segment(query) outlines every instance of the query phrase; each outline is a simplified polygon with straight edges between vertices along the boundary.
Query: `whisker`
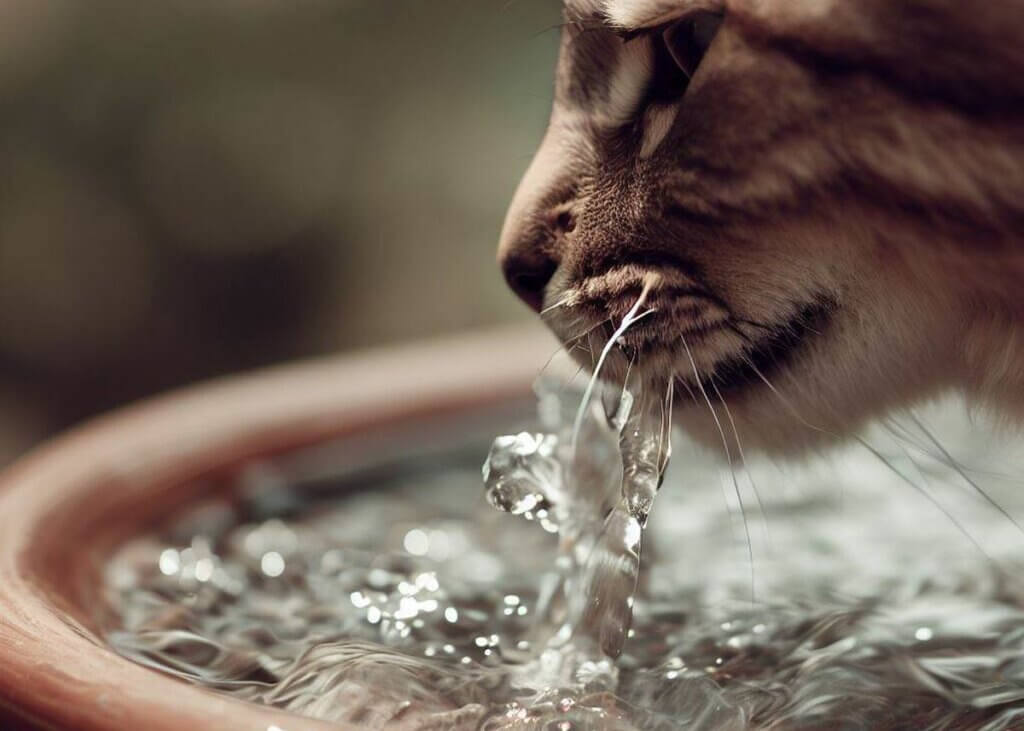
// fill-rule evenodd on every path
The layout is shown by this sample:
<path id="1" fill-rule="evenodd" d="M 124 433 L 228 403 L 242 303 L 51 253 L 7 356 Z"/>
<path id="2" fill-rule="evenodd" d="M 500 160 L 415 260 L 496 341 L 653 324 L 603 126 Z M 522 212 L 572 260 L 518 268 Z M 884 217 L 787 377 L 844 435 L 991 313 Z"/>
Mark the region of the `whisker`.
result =
<path id="1" fill-rule="evenodd" d="M 724 410 L 731 429 L 744 471 L 750 483 L 761 518 L 762 528 L 766 542 L 770 543 L 767 521 L 767 514 L 746 459 L 738 431 L 730 410 L 717 385 L 712 378 L 711 384 Z"/>
<path id="2" fill-rule="evenodd" d="M 617 343 L 618 339 L 636 322 L 654 312 L 653 309 L 637 314 L 646 301 L 652 285 L 648 282 L 632 307 L 624 317 L 618 329 L 614 331 L 602 350 L 601 354 L 593 370 L 593 375 L 585 390 L 573 425 L 572 442 L 572 450 L 575 454 L 578 437 L 586 411 L 588 407 L 601 371 L 608 356 Z"/>
<path id="3" fill-rule="evenodd" d="M 754 327 L 769 332 L 775 332 L 777 328 L 776 326 L 772 326 L 752 320 L 734 317 L 730 318 L 736 322 Z"/>
<path id="4" fill-rule="evenodd" d="M 674 380 L 678 381 L 685 389 L 688 394 L 695 405 L 699 405 L 699 402 L 695 394 L 686 379 L 682 378 L 677 375 Z"/>
<path id="5" fill-rule="evenodd" d="M 735 494 L 739 505 L 747 546 L 748 559 L 750 567 L 750 580 L 751 602 L 755 602 L 755 575 L 753 551 L 749 528 L 742 496 L 736 476 L 735 470 L 723 427 L 702 382 L 696 363 L 685 339 L 681 337 L 681 340 L 693 370 L 695 380 L 712 415 L 713 419 L 720 434 L 727 461 L 730 469 Z"/>
<path id="6" fill-rule="evenodd" d="M 572 297 L 567 295 L 560 300 L 545 308 L 540 311 L 539 316 L 544 317 L 548 313 L 566 305 L 571 301 Z"/>
<path id="7" fill-rule="evenodd" d="M 726 321 L 724 324 L 734 333 L 752 345 L 755 343 L 750 336 L 738 327 L 734 322 Z M 747 321 L 739 320 L 738 322 L 745 324 L 754 324 Z"/>
<path id="8" fill-rule="evenodd" d="M 687 380 L 676 375 L 675 379 L 684 388 L 695 406 L 699 407 L 701 403 L 694 391 Z M 732 516 L 733 511 L 732 507 L 726 498 L 726 507 Z M 734 532 L 734 539 L 739 540 L 739 538 Z"/>
<path id="9" fill-rule="evenodd" d="M 895 418 L 890 417 L 883 420 L 882 424 L 886 431 L 894 438 L 911 447 L 917 452 L 934 460 L 945 464 L 943 457 L 935 451 L 920 443 L 906 426 L 902 424 Z M 973 466 L 969 466 L 961 461 L 957 460 L 962 469 L 971 473 L 1004 480 L 1017 481 L 1017 478 L 1009 474 L 992 470 L 984 470 Z"/>
<path id="10" fill-rule="evenodd" d="M 574 424 L 572 443 L 574 452 L 585 411 L 592 397 L 594 388 L 599 379 L 600 373 L 612 349 L 616 345 L 618 340 L 626 331 L 628 327 L 656 311 L 655 309 L 650 309 L 631 317 L 632 309 L 624 318 L 621 326 L 612 335 L 602 350 L 593 369 L 592 376 L 584 392 Z M 627 365 L 632 364 L 631 359 Z M 590 353 L 593 357 L 593 349 Z"/>
<path id="11" fill-rule="evenodd" d="M 589 337 L 595 331 L 603 326 L 611 323 L 611 319 L 606 319 L 593 324 L 585 330 L 578 334 L 567 339 L 567 342 L 572 342 L 581 340 L 584 337 Z M 583 322 L 582 318 L 579 322 Z M 589 338 L 588 343 L 589 345 Z"/>
<path id="12" fill-rule="evenodd" d="M 611 320 L 606 320 L 597 323 L 578 335 L 567 338 L 563 343 L 547 360 L 536 376 L 540 378 L 551 365 L 555 358 L 563 351 L 569 356 L 574 351 L 580 349 L 585 349 L 593 355 L 593 352 L 589 345 L 583 345 L 580 341 L 592 332 Z M 585 318 L 580 318 L 579 322 L 583 322 Z"/>
<path id="13" fill-rule="evenodd" d="M 541 378 L 557 356 L 564 351 L 568 353 L 569 352 L 564 345 L 559 347 L 558 347 L 546 361 L 539 371 L 536 377 L 537 379 Z"/>
<path id="14" fill-rule="evenodd" d="M 566 384 L 566 389 L 574 383 L 579 376 L 585 371 L 584 366 L 580 365 L 575 372 L 570 380 L 568 384 Z"/>
<path id="15" fill-rule="evenodd" d="M 891 471 L 934 505 L 950 522 L 960 532 L 984 555 L 991 560 L 991 556 L 985 551 L 960 521 L 947 510 L 930 492 L 907 477 L 893 466 L 891 462 L 876 448 L 861 436 L 854 436 L 856 441 Z M 755 366 L 751 365 L 754 371 L 771 391 L 799 422 L 808 427 L 821 433 L 837 438 L 835 433 L 812 424 L 802 417 L 795 408 Z M 911 463 L 917 468 L 917 463 L 910 459 Z"/>
<path id="16" fill-rule="evenodd" d="M 752 370 L 765 384 L 787 409 L 795 419 L 808 428 L 832 437 L 838 438 L 838 435 L 826 429 L 817 426 L 804 419 L 803 417 L 790 402 L 787 398 L 780 393 L 776 388 L 753 363 L 748 362 L 749 366 Z"/>
<path id="17" fill-rule="evenodd" d="M 555 31 L 559 31 L 567 25 L 567 23 L 556 23 L 558 24 L 553 24 L 542 29 L 537 31 L 532 37 L 536 38 L 550 32 Z"/>
<path id="18" fill-rule="evenodd" d="M 1001 515 L 1013 524 L 1023 536 L 1024 530 L 1020 524 L 1005 508 L 1000 505 L 974 480 L 965 472 L 957 461 L 930 431 L 925 426 L 912 411 L 908 414 L 914 424 L 943 455 L 945 464 L 954 470 L 981 498 Z"/>
<path id="19" fill-rule="evenodd" d="M 571 332 L 588 322 L 588 319 L 582 316 L 578 316 L 569 321 L 545 321 L 545 324 L 549 324 L 566 332 Z M 564 337 L 563 340 L 570 340 L 572 337 Z"/>
<path id="20" fill-rule="evenodd" d="M 854 437 L 859 443 L 879 460 L 894 474 L 926 499 L 943 514 L 958 531 L 986 558 L 994 565 L 998 565 L 993 558 L 970 533 L 966 528 L 929 490 L 910 479 L 894 466 L 882 453 L 861 437 Z M 926 476 L 906 450 L 903 450 L 909 460 L 924 482 L 928 482 Z"/>

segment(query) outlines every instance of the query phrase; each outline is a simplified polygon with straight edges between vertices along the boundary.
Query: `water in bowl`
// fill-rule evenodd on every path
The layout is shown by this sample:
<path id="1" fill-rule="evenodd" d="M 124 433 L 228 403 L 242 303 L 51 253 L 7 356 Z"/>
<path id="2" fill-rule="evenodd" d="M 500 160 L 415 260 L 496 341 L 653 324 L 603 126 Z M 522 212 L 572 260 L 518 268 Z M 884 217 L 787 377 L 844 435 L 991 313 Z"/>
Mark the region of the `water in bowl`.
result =
<path id="1" fill-rule="evenodd" d="M 1024 538 L 1012 519 L 1024 505 L 1016 482 L 1023 455 L 942 405 L 924 416 L 956 454 L 946 455 L 912 419 L 867 433 L 865 443 L 800 467 L 753 461 L 734 472 L 678 435 L 657 504 L 651 504 L 668 456 L 664 393 L 652 389 L 596 395 L 573 431 L 578 391 L 544 387 L 535 428 L 496 441 L 480 489 L 480 445 L 334 480 L 320 468 L 313 491 L 303 458 L 253 465 L 238 475 L 236 498 L 206 505 L 123 547 L 107 569 L 107 591 L 120 619 L 107 638 L 121 654 L 192 683 L 321 719 L 354 722 L 361 727 L 613 729 L 1024 729 L 1024 590 L 1018 578 Z M 976 484 L 1008 512 L 1004 515 L 975 489 Z M 646 490 L 629 490 L 631 469 Z"/>

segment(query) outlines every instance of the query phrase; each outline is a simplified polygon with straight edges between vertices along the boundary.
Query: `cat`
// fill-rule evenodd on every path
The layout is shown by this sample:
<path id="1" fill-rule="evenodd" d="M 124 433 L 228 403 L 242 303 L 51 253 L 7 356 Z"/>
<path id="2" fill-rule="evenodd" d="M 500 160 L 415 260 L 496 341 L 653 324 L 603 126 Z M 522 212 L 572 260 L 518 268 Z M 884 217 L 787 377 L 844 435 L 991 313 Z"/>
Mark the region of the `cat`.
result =
<path id="1" fill-rule="evenodd" d="M 626 332 L 601 374 L 620 379 L 629 363 L 651 375 L 678 379 L 677 413 L 691 431 L 712 445 L 721 439 L 706 402 L 733 420 L 745 443 L 775 453 L 791 453 L 844 438 L 874 417 L 957 387 L 976 404 L 995 406 L 1010 415 L 1024 415 L 1024 0 L 969 4 L 958 0 L 566 0 L 551 119 L 545 137 L 511 204 L 502 234 L 498 257 L 510 287 L 542 316 L 573 354 L 587 367 L 649 282 L 644 308 L 655 310 Z"/>

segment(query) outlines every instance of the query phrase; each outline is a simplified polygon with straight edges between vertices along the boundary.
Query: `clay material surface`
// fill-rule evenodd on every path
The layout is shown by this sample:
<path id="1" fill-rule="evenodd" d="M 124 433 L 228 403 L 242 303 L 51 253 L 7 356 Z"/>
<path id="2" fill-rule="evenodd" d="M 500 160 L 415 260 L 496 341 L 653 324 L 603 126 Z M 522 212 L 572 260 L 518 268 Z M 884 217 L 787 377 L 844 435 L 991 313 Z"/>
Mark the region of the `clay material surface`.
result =
<path id="1" fill-rule="evenodd" d="M 108 649 L 97 634 L 105 613 L 100 596 L 102 563 L 117 544 L 199 497 L 211 482 L 197 479 L 227 469 L 245 460 L 366 431 L 499 403 L 526 395 L 535 375 L 557 346 L 553 338 L 535 324 L 288 366 L 190 388 L 99 418 L 38 449 L 0 475 L 0 723 L 0 728 L 147 729 L 286 730 L 339 727 L 219 696 L 133 664 Z"/>

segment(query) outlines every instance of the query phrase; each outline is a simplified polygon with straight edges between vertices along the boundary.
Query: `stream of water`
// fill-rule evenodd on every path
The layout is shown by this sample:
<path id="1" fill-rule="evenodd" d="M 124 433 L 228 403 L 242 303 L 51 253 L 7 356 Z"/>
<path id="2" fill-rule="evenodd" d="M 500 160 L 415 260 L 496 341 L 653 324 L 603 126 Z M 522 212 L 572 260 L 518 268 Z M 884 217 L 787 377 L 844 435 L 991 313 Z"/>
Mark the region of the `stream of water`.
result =
<path id="1" fill-rule="evenodd" d="M 548 398 L 546 426 L 552 431 L 541 434 L 523 433 L 496 439 L 483 469 L 488 501 L 499 509 L 532 520 L 539 520 L 560 536 L 560 562 L 567 571 L 557 589 L 568 612 L 562 618 L 547 610 L 544 615 L 550 627 L 563 623 L 555 643 L 570 640 L 576 651 L 598 663 L 619 658 L 630 627 L 639 575 L 643 533 L 670 458 L 671 387 L 635 379 L 620 388 L 606 387 L 612 398 L 581 403 L 579 416 L 570 423 L 556 393 L 542 391 L 541 399 Z"/>

